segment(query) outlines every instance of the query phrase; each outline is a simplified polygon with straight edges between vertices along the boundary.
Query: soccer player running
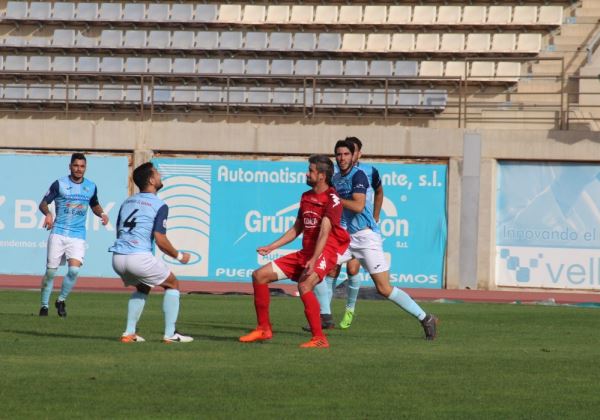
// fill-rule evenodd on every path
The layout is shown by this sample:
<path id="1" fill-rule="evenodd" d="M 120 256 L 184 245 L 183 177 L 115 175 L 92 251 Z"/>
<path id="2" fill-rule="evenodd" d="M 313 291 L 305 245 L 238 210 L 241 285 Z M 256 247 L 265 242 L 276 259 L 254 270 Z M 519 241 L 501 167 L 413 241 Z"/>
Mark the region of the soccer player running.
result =
<path id="1" fill-rule="evenodd" d="M 340 225 L 342 210 L 340 199 L 331 183 L 334 170 L 332 161 L 326 155 L 312 155 L 309 159 L 309 165 L 307 175 L 307 184 L 313 188 L 302 194 L 296 223 L 278 239 L 266 246 L 257 248 L 257 252 L 264 256 L 292 241 L 303 233 L 302 249 L 294 253 L 278 258 L 253 272 L 254 303 L 257 317 L 257 328 L 240 338 L 240 342 L 251 342 L 269 340 L 273 335 L 269 312 L 270 297 L 268 284 L 286 278 L 292 279 L 298 283 L 299 293 L 305 308 L 305 314 L 311 328 L 312 336 L 311 340 L 299 346 L 303 348 L 329 348 L 329 343 L 321 328 L 319 304 L 313 292 L 314 288 L 337 263 L 339 257 L 346 249 L 350 240 L 349 235 Z"/>
<path id="2" fill-rule="evenodd" d="M 176 250 L 166 236 L 168 211 L 168 206 L 156 194 L 163 186 L 160 174 L 150 161 L 137 167 L 133 172 L 133 180 L 140 192 L 129 197 L 120 207 L 117 224 L 117 239 L 109 251 L 113 252 L 112 264 L 114 270 L 122 279 L 126 286 L 133 286 L 137 289 L 129 298 L 126 328 L 119 341 L 126 343 L 141 342 L 146 341 L 136 333 L 137 323 L 143 311 L 146 300 L 152 288 L 159 285 L 164 289 L 163 308 L 165 323 L 163 343 L 185 343 L 193 341 L 192 337 L 177 332 L 175 325 L 178 317 L 180 293 L 178 280 L 163 262 L 152 254 L 154 242 L 162 252 L 184 264 L 189 263 L 190 255 Z"/>
<path id="3" fill-rule="evenodd" d="M 389 267 L 383 251 L 382 238 L 372 213 L 372 206 L 367 200 L 368 179 L 365 173 L 353 165 L 354 144 L 346 140 L 341 140 L 336 143 L 334 150 L 339 171 L 333 176 L 333 183 L 341 199 L 344 209 L 342 219 L 342 225 L 350 232 L 351 241 L 348 248 L 340 260 L 340 263 L 348 261 L 353 257 L 357 258 L 362 266 L 371 276 L 376 286 L 377 292 L 396 304 L 419 320 L 424 330 L 426 340 L 432 340 L 436 338 L 437 332 L 437 318 L 431 314 L 426 314 L 423 310 L 408 294 L 397 288 L 391 286 L 389 279 Z"/>
<path id="4" fill-rule="evenodd" d="M 375 167 L 360 162 L 362 146 L 361 140 L 356 137 L 346 137 L 346 141 L 353 143 L 355 147 L 352 160 L 352 164 L 364 172 L 367 176 L 369 183 L 366 194 L 366 199 L 373 210 L 373 217 L 376 223 L 379 223 L 380 213 L 384 196 L 383 187 L 379 173 Z M 331 303 L 336 286 L 337 277 L 339 276 L 340 266 L 336 266 L 325 278 L 324 281 L 316 286 L 314 291 L 320 303 L 322 327 L 326 329 L 334 328 L 334 325 L 331 308 Z M 339 326 L 343 329 L 349 328 L 354 318 L 356 302 L 360 288 L 360 263 L 355 257 L 347 262 L 346 268 L 348 277 L 348 288 L 345 312 L 342 320 Z M 304 330 L 309 330 L 305 326 Z"/>
<path id="5" fill-rule="evenodd" d="M 73 153 L 69 165 L 70 175 L 62 177 L 52 183 L 39 205 L 39 209 L 45 216 L 43 226 L 50 231 L 47 247 L 47 258 L 46 271 L 41 283 L 41 307 L 38 316 L 48 316 L 48 308 L 50 296 L 53 290 L 54 280 L 58 267 L 68 261 L 68 270 L 63 280 L 60 293 L 55 303 L 57 311 L 59 317 L 67 317 L 66 300 L 75 284 L 85 256 L 86 222 L 88 206 L 94 214 L 102 219 L 102 224 L 106 225 L 109 220 L 98 200 L 96 183 L 84 178 L 87 163 L 85 155 L 81 153 Z M 50 211 L 48 205 L 55 201 L 55 219 Z"/>

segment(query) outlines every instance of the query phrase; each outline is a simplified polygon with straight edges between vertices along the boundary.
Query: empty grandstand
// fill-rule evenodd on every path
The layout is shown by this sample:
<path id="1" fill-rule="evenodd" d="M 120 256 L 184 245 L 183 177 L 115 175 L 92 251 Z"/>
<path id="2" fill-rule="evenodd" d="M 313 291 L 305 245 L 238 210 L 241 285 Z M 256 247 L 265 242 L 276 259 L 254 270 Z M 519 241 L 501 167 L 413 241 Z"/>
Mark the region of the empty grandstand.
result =
<path id="1" fill-rule="evenodd" d="M 428 126 L 476 126 L 515 118 L 516 114 L 530 113 L 529 123 L 549 128 L 565 127 L 570 116 L 581 117 L 577 89 L 579 72 L 586 45 L 596 26 L 595 9 L 583 3 L 565 0 L 544 1 L 404 2 L 327 2 L 238 2 L 126 2 L 2 1 L 0 29 L 0 106 L 15 109 L 111 111 L 117 109 L 151 113 L 186 112 L 288 114 L 307 116 L 342 115 L 407 118 Z"/>

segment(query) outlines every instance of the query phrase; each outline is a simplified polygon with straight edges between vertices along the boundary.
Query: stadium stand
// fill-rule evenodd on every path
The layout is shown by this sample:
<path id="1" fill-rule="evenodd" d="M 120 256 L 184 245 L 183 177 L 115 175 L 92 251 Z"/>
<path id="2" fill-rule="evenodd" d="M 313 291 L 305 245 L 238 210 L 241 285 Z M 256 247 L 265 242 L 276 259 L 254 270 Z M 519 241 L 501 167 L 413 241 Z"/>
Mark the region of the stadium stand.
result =
<path id="1" fill-rule="evenodd" d="M 515 92 L 539 68 L 556 68 L 556 64 L 542 62 L 557 55 L 551 54 L 581 4 L 565 0 L 499 1 L 492 2 L 474 1 L 470 3 L 437 1 L 395 3 L 391 2 L 292 2 L 288 3 L 208 2 L 129 2 L 0 1 L 0 69 L 4 83 L 2 100 L 18 101 L 23 107 L 30 101 L 39 106 L 40 100 L 58 104 L 69 99 L 69 95 L 62 95 L 64 88 L 88 106 L 121 106 L 147 97 L 140 93 L 147 89 L 149 105 L 187 105 L 193 108 L 217 104 L 228 108 L 270 108 L 275 112 L 280 104 L 305 110 L 308 102 L 312 113 L 369 110 L 412 113 L 420 111 L 435 115 L 460 113 L 460 95 L 475 97 L 483 89 L 489 97 L 507 91 Z M 111 81 L 105 95 L 103 88 L 108 77 Z M 138 95 L 128 94 L 138 84 Z M 572 75 L 576 69 L 564 69 Z"/>

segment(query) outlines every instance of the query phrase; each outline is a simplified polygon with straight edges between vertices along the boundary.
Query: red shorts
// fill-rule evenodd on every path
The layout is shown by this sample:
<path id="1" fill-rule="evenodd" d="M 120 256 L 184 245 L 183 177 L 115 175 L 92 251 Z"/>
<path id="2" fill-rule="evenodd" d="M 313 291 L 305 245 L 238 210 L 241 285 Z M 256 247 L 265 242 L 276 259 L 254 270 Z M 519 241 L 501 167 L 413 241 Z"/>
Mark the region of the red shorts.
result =
<path id="1" fill-rule="evenodd" d="M 297 251 L 297 252 L 278 258 L 272 262 L 274 265 L 273 269 L 278 274 L 279 280 L 287 278 L 298 282 L 305 269 L 305 265 L 310 258 L 310 256 L 301 251 Z M 339 256 L 336 252 L 327 249 L 326 248 L 317 260 L 313 271 L 318 275 L 321 281 L 331 270 L 337 263 Z"/>

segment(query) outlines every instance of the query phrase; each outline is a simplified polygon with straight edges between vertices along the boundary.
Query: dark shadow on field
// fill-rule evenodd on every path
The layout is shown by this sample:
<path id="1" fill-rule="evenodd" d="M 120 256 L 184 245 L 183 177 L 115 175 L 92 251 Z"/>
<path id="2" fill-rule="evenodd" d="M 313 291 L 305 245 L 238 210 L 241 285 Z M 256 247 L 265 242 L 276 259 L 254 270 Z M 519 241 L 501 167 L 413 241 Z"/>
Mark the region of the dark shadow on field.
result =
<path id="1" fill-rule="evenodd" d="M 106 341 L 117 342 L 119 337 L 110 336 L 112 337 L 100 336 L 87 336 L 71 334 L 59 333 L 48 333 L 36 331 L 12 330 L 2 330 L 2 332 L 24 335 L 39 337 L 67 338 L 80 339 L 86 339 Z"/>

